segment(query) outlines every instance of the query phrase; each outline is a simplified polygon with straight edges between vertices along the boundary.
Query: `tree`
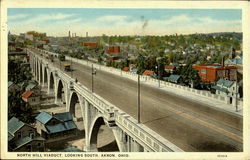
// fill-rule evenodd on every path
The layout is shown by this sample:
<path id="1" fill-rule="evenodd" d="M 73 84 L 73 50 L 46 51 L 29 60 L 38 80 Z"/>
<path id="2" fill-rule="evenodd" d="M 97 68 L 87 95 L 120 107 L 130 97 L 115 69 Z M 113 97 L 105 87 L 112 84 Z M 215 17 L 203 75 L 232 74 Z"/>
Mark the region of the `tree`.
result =
<path id="1" fill-rule="evenodd" d="M 65 55 L 60 54 L 58 57 L 59 60 L 61 61 L 65 61 Z"/>
<path id="2" fill-rule="evenodd" d="M 145 64 L 145 57 L 140 54 L 137 56 L 136 63 L 136 65 L 138 70 L 138 74 L 142 74 L 145 70 L 145 66 L 144 68 Z"/>

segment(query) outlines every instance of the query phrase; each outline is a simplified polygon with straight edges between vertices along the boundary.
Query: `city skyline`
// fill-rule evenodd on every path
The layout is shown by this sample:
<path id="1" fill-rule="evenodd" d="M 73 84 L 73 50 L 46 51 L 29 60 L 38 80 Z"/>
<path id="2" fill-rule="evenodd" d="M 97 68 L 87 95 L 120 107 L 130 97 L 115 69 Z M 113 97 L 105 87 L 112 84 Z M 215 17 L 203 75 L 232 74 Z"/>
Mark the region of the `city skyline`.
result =
<path id="1" fill-rule="evenodd" d="M 220 32 L 242 32 L 242 21 L 241 9 L 114 9 L 72 8 L 74 9 L 66 8 L 65 9 L 59 8 L 10 8 L 8 11 L 8 29 L 11 33 L 18 34 L 33 30 L 40 32 L 45 32 L 50 36 L 68 36 L 68 31 L 75 33 L 79 36 L 85 36 L 86 32 L 88 32 L 89 36 L 99 36 L 104 34 L 109 35 L 166 35 L 178 33 L 179 34 L 205 33 Z"/>

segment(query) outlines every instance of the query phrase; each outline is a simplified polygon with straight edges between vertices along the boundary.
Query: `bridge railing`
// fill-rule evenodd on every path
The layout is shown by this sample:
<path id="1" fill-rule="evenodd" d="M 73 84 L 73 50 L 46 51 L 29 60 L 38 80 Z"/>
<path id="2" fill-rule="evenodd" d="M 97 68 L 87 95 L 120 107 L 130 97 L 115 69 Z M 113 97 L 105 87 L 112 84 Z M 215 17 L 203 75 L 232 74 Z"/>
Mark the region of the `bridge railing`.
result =
<path id="1" fill-rule="evenodd" d="M 75 82 L 73 78 L 61 71 L 60 70 L 60 69 L 55 67 L 51 65 L 47 65 L 58 74 L 58 76 L 67 82 L 71 83 L 75 91 L 83 96 L 93 105 L 98 108 L 98 110 L 104 113 L 105 119 L 110 119 L 110 113 L 113 113 L 114 117 L 113 117 L 116 122 L 118 126 L 130 133 L 131 136 L 147 146 L 150 150 L 158 152 L 182 152 L 182 150 L 150 129 L 144 125 L 142 124 L 138 124 L 136 120 L 132 117 L 130 116 L 120 109 L 96 94 L 91 92 L 88 88 L 81 84 L 77 82 Z M 49 62 L 43 58 L 39 56 L 38 56 L 42 61 Z"/>

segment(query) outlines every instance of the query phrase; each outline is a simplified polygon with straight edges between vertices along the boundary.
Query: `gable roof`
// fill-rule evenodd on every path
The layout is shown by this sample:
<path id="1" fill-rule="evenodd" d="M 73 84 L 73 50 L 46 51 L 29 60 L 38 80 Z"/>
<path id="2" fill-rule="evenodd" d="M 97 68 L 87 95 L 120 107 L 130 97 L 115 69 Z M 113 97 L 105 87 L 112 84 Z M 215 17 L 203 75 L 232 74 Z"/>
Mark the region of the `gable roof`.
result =
<path id="1" fill-rule="evenodd" d="M 181 76 L 179 75 L 171 75 L 168 77 L 168 81 L 173 82 L 177 82 Z"/>
<path id="2" fill-rule="evenodd" d="M 136 73 L 137 73 L 138 69 L 135 68 L 131 70 L 131 72 Z"/>
<path id="3" fill-rule="evenodd" d="M 29 90 L 33 89 L 36 85 L 35 83 L 31 82 L 26 86 L 26 88 L 24 89 Z"/>
<path id="4" fill-rule="evenodd" d="M 45 124 L 52 119 L 52 115 L 50 115 L 50 114 L 46 112 L 42 112 L 37 116 L 34 118 L 39 121 L 44 124 Z"/>
<path id="5" fill-rule="evenodd" d="M 30 142 L 35 140 L 40 141 L 44 141 L 45 139 L 39 136 L 33 138 L 33 140 L 30 136 L 26 136 L 26 137 L 19 139 L 15 142 L 15 149 L 16 149 L 24 145 L 29 143 Z"/>
<path id="6" fill-rule="evenodd" d="M 13 82 L 12 81 L 8 81 L 8 89 L 12 84 L 13 86 Z"/>
<path id="7" fill-rule="evenodd" d="M 54 117 L 62 121 L 68 121 L 73 120 L 73 118 L 70 112 L 64 112 L 62 113 L 58 113 L 54 114 Z"/>
<path id="8" fill-rule="evenodd" d="M 15 117 L 12 117 L 8 122 L 8 132 L 13 135 L 14 135 L 15 132 L 19 130 L 19 129 L 25 125 L 25 123 L 24 123 Z"/>
<path id="9" fill-rule="evenodd" d="M 26 99 L 30 97 L 33 93 L 33 91 L 32 90 L 28 90 L 26 91 L 22 94 L 22 98 L 25 98 Z"/>
<path id="10" fill-rule="evenodd" d="M 47 125 L 45 126 L 49 134 L 50 133 L 56 133 L 65 131 L 73 129 L 76 129 L 77 127 L 73 121 L 68 121 L 66 122 L 65 122 L 53 125 Z"/>
<path id="11" fill-rule="evenodd" d="M 143 72 L 143 75 L 147 75 L 150 76 L 154 74 L 154 71 L 146 70 Z"/>
<path id="12" fill-rule="evenodd" d="M 167 69 L 171 70 L 175 68 L 175 66 L 171 65 L 165 65 L 165 69 Z"/>
<path id="13" fill-rule="evenodd" d="M 126 71 L 126 72 L 130 70 L 130 68 L 129 67 L 126 67 L 122 68 L 122 71 Z"/>
<path id="14" fill-rule="evenodd" d="M 230 87 L 235 83 L 233 82 L 228 80 L 220 79 L 216 82 L 217 85 L 221 85 L 226 87 Z"/>

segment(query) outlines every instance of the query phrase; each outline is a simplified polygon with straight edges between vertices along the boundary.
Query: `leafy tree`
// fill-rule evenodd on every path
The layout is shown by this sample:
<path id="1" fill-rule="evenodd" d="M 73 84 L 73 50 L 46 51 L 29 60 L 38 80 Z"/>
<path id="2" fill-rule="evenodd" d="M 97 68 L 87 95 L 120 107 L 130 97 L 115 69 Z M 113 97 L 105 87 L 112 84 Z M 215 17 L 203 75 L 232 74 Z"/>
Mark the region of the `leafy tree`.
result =
<path id="1" fill-rule="evenodd" d="M 145 57 L 140 54 L 139 54 L 136 60 L 136 65 L 138 70 L 138 74 L 142 74 L 145 70 L 145 66 L 144 68 L 145 64 Z"/>

